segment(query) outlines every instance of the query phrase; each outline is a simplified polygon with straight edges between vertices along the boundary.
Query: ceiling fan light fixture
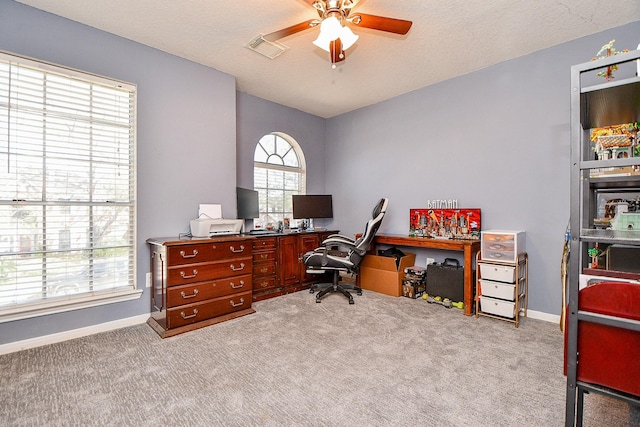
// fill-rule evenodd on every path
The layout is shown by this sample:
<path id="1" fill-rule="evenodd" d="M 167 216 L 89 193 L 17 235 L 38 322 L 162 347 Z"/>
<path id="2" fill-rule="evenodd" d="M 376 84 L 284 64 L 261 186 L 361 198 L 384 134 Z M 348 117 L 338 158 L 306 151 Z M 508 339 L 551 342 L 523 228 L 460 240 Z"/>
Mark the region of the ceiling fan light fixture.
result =
<path id="1" fill-rule="evenodd" d="M 341 30 L 340 37 L 342 44 L 343 50 L 347 50 L 349 48 L 358 40 L 359 36 L 353 33 L 351 29 L 347 26 L 343 26 Z"/>
<path id="2" fill-rule="evenodd" d="M 313 44 L 330 53 L 330 43 L 338 39 L 340 39 L 342 43 L 342 49 L 345 50 L 352 46 L 360 36 L 355 35 L 350 28 L 342 25 L 339 19 L 334 16 L 332 16 L 323 20 L 320 26 L 320 33 Z"/>
<path id="3" fill-rule="evenodd" d="M 316 39 L 313 44 L 328 52 L 330 51 L 330 42 L 334 41 L 340 37 L 341 30 L 342 26 L 337 18 L 332 16 L 325 19 L 321 22 L 320 29 L 320 33 Z"/>

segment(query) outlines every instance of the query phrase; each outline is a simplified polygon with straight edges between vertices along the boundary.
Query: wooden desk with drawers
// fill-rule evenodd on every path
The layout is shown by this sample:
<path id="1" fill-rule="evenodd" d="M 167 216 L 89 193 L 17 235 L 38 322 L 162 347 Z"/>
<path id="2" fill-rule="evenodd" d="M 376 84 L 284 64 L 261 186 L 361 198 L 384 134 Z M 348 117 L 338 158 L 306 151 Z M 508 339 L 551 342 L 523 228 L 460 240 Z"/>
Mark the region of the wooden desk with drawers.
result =
<path id="1" fill-rule="evenodd" d="M 473 293 L 474 285 L 473 264 L 474 256 L 480 249 L 480 239 L 470 240 L 440 239 L 432 238 L 405 236 L 407 235 L 393 235 L 377 234 L 374 240 L 374 252 L 376 245 L 386 245 L 446 250 L 464 252 L 464 314 L 471 317 L 473 310 Z"/>
<path id="2" fill-rule="evenodd" d="M 177 239 L 163 238 L 147 240 L 151 251 L 152 298 L 151 316 L 147 323 L 163 338 L 255 312 L 252 306 L 252 243 L 255 239 L 251 237 L 233 236 L 226 236 L 212 239 Z"/>
<path id="3" fill-rule="evenodd" d="M 162 337 L 167 337 L 255 312 L 251 302 L 286 294 L 309 288 L 310 284 L 324 277 L 306 274 L 306 269 L 301 259 L 303 254 L 318 247 L 327 236 L 338 232 L 333 229 L 286 233 L 270 233 L 262 235 L 239 235 L 200 239 L 188 238 L 152 238 L 147 240 L 151 255 L 151 316 L 147 323 Z"/>

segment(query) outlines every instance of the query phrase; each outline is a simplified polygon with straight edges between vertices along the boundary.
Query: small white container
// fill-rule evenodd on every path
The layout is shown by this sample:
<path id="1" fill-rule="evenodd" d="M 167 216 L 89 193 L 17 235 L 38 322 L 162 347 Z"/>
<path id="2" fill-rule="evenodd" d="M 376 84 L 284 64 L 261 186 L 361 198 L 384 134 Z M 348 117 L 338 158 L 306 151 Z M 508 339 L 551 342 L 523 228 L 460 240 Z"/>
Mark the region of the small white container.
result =
<path id="1" fill-rule="evenodd" d="M 515 274 L 516 270 L 515 266 L 510 266 L 491 264 L 487 264 L 479 263 L 480 269 L 481 278 L 484 279 L 503 282 L 510 283 L 514 283 L 516 279 Z"/>
<path id="2" fill-rule="evenodd" d="M 502 283 L 489 280 L 480 279 L 481 289 L 482 295 L 510 301 L 515 301 L 516 291 L 515 284 Z"/>
<path id="3" fill-rule="evenodd" d="M 484 260 L 515 263 L 518 259 L 518 254 L 526 252 L 525 239 L 525 231 L 495 230 L 481 231 L 481 258 Z"/>
<path id="4" fill-rule="evenodd" d="M 515 302 L 506 301 L 481 295 L 480 300 L 481 305 L 480 307 L 483 312 L 509 318 L 515 318 Z"/>

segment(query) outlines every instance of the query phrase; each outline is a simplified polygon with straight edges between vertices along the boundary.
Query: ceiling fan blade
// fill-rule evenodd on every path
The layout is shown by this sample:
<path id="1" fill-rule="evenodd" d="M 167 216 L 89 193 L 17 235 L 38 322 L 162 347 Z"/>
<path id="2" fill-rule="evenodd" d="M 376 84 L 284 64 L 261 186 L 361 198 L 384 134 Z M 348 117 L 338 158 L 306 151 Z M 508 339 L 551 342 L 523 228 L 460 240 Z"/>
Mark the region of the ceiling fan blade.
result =
<path id="1" fill-rule="evenodd" d="M 305 21 L 289 27 L 267 34 L 263 36 L 264 39 L 272 42 L 294 34 L 316 26 L 320 21 L 316 19 Z"/>
<path id="2" fill-rule="evenodd" d="M 408 32 L 412 25 L 411 21 L 404 20 L 360 13 L 356 13 L 350 19 L 352 23 L 360 27 L 361 27 L 388 32 L 404 35 Z"/>

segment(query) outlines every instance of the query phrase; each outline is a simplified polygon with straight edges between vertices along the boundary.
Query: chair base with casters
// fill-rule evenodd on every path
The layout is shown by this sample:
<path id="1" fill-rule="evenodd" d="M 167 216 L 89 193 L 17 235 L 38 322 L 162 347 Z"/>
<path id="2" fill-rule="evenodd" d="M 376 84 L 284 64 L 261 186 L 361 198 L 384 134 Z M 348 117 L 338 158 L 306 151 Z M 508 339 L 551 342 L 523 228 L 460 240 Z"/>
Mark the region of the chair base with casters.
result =
<path id="1" fill-rule="evenodd" d="M 354 291 L 358 295 L 362 295 L 362 289 L 356 285 L 346 284 L 341 282 L 342 276 L 339 274 L 349 272 L 346 270 L 333 270 L 333 278 L 331 283 L 320 283 L 312 285 L 309 290 L 310 294 L 318 291 L 316 295 L 316 303 L 320 303 L 322 298 L 330 292 L 339 292 L 349 299 L 349 304 L 353 304 L 355 303 L 352 295 L 350 291 Z M 312 274 L 316 273 L 320 273 L 320 271 L 312 270 L 307 272 Z"/>

